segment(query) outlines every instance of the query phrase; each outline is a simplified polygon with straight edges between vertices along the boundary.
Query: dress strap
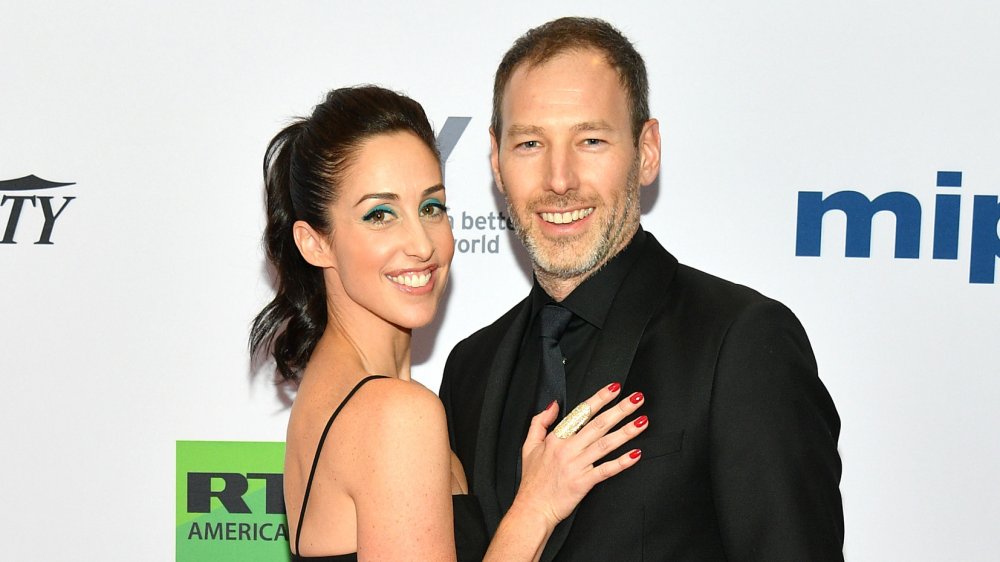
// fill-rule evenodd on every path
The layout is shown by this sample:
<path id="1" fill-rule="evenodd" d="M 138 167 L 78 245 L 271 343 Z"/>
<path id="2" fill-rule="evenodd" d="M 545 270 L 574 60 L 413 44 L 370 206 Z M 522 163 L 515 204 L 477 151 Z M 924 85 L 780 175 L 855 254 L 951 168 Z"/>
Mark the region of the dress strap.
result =
<path id="1" fill-rule="evenodd" d="M 323 445 L 334 420 L 354 394 L 366 383 L 371 380 L 379 378 L 389 378 L 383 375 L 371 375 L 361 379 L 346 396 L 330 417 L 325 427 L 319 440 L 304 494 L 296 530 L 295 549 L 295 554 L 300 555 L 299 545 L 304 518 L 311 489 Z"/>

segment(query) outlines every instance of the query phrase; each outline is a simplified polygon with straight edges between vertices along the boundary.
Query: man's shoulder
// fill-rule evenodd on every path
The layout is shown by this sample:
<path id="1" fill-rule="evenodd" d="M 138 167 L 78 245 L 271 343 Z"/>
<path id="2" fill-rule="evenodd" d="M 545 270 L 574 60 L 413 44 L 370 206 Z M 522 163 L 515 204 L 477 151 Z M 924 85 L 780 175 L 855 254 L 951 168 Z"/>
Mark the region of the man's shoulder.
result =
<path id="1" fill-rule="evenodd" d="M 688 296 L 693 297 L 715 299 L 721 298 L 727 301 L 747 304 L 767 300 L 773 300 L 757 290 L 746 285 L 729 280 L 682 263 L 678 267 L 675 279 L 679 289 Z"/>
<path id="2" fill-rule="evenodd" d="M 649 233 L 650 243 L 647 248 L 648 256 L 659 256 L 663 265 L 659 269 L 670 272 L 670 279 L 667 285 L 668 294 L 675 300 L 681 300 L 695 306 L 720 306 L 730 309 L 737 309 L 767 303 L 781 304 L 775 300 L 748 286 L 706 272 L 681 262 L 660 245 L 658 241 Z M 648 274 L 655 275 L 663 274 L 656 268 L 649 268 Z"/>
<path id="3" fill-rule="evenodd" d="M 728 330 L 732 325 L 743 324 L 750 326 L 801 326 L 797 317 L 785 304 L 750 287 L 716 276 L 686 265 L 679 265 L 673 284 L 670 310 L 681 323 L 698 325 L 707 329 Z"/>

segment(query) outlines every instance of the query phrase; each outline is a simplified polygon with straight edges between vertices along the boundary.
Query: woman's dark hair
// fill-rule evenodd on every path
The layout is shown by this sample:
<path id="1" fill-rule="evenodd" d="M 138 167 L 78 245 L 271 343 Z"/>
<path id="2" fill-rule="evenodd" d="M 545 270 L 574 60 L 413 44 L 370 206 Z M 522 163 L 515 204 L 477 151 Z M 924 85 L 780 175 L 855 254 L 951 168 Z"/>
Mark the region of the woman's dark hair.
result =
<path id="1" fill-rule="evenodd" d="M 404 95 L 377 86 L 358 86 L 330 91 L 308 118 L 299 118 L 272 138 L 264 156 L 263 169 L 266 194 L 267 220 L 264 239 L 267 257 L 276 274 L 277 292 L 275 298 L 255 317 L 250 335 L 250 347 L 253 354 L 269 349 L 275 360 L 278 372 L 285 380 L 298 380 L 327 324 L 326 294 L 322 271 L 304 261 L 293 239 L 292 226 L 298 220 L 304 221 L 321 234 L 330 235 L 333 227 L 330 221 L 330 207 L 338 198 L 341 181 L 365 141 L 376 135 L 405 131 L 416 134 L 440 161 L 433 130 L 421 105 Z"/>

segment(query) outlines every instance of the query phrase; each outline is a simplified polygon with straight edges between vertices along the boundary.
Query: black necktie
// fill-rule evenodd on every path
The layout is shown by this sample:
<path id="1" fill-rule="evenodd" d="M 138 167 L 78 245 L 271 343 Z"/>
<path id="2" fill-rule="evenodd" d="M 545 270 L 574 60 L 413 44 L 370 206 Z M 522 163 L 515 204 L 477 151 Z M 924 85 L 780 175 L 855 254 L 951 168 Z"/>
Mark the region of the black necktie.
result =
<path id="1" fill-rule="evenodd" d="M 535 413 L 540 412 L 554 400 L 558 402 L 560 416 L 564 416 L 566 412 L 566 379 L 563 354 L 559 345 L 559 341 L 574 313 L 565 308 L 556 304 L 546 304 L 542 310 L 540 319 L 542 344 L 541 365 L 541 372 L 536 399 Z"/>

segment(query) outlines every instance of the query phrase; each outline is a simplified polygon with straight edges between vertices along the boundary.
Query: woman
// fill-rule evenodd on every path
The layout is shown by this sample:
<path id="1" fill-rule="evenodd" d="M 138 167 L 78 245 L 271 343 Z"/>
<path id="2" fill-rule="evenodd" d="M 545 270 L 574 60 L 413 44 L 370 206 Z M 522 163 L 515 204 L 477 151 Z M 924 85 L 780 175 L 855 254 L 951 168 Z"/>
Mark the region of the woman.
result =
<path id="1" fill-rule="evenodd" d="M 308 118 L 297 121 L 279 133 L 269 145 L 264 163 L 268 218 L 265 236 L 268 257 L 278 276 L 278 295 L 255 319 L 250 343 L 254 351 L 270 347 L 281 375 L 300 384 L 288 425 L 285 467 L 285 495 L 294 559 L 455 560 L 455 523 L 464 554 L 465 526 L 475 527 L 478 508 L 468 496 L 463 468 L 450 450 L 443 407 L 432 392 L 410 380 L 410 330 L 431 322 L 446 284 L 454 243 L 446 211 L 439 156 L 432 128 L 418 103 L 388 90 L 371 86 L 333 90 Z M 644 420 L 603 435 L 642 403 L 639 393 L 635 402 L 625 399 L 572 436 L 572 428 L 547 436 L 547 427 L 556 420 L 558 406 L 551 405 L 533 419 L 522 454 L 522 481 L 516 498 L 489 547 L 486 560 L 536 560 L 555 524 L 567 516 L 593 485 L 633 465 L 640 458 L 637 449 L 595 467 L 595 462 L 645 429 Z M 621 386 L 613 383 L 585 402 L 595 413 L 617 396 Z"/>

